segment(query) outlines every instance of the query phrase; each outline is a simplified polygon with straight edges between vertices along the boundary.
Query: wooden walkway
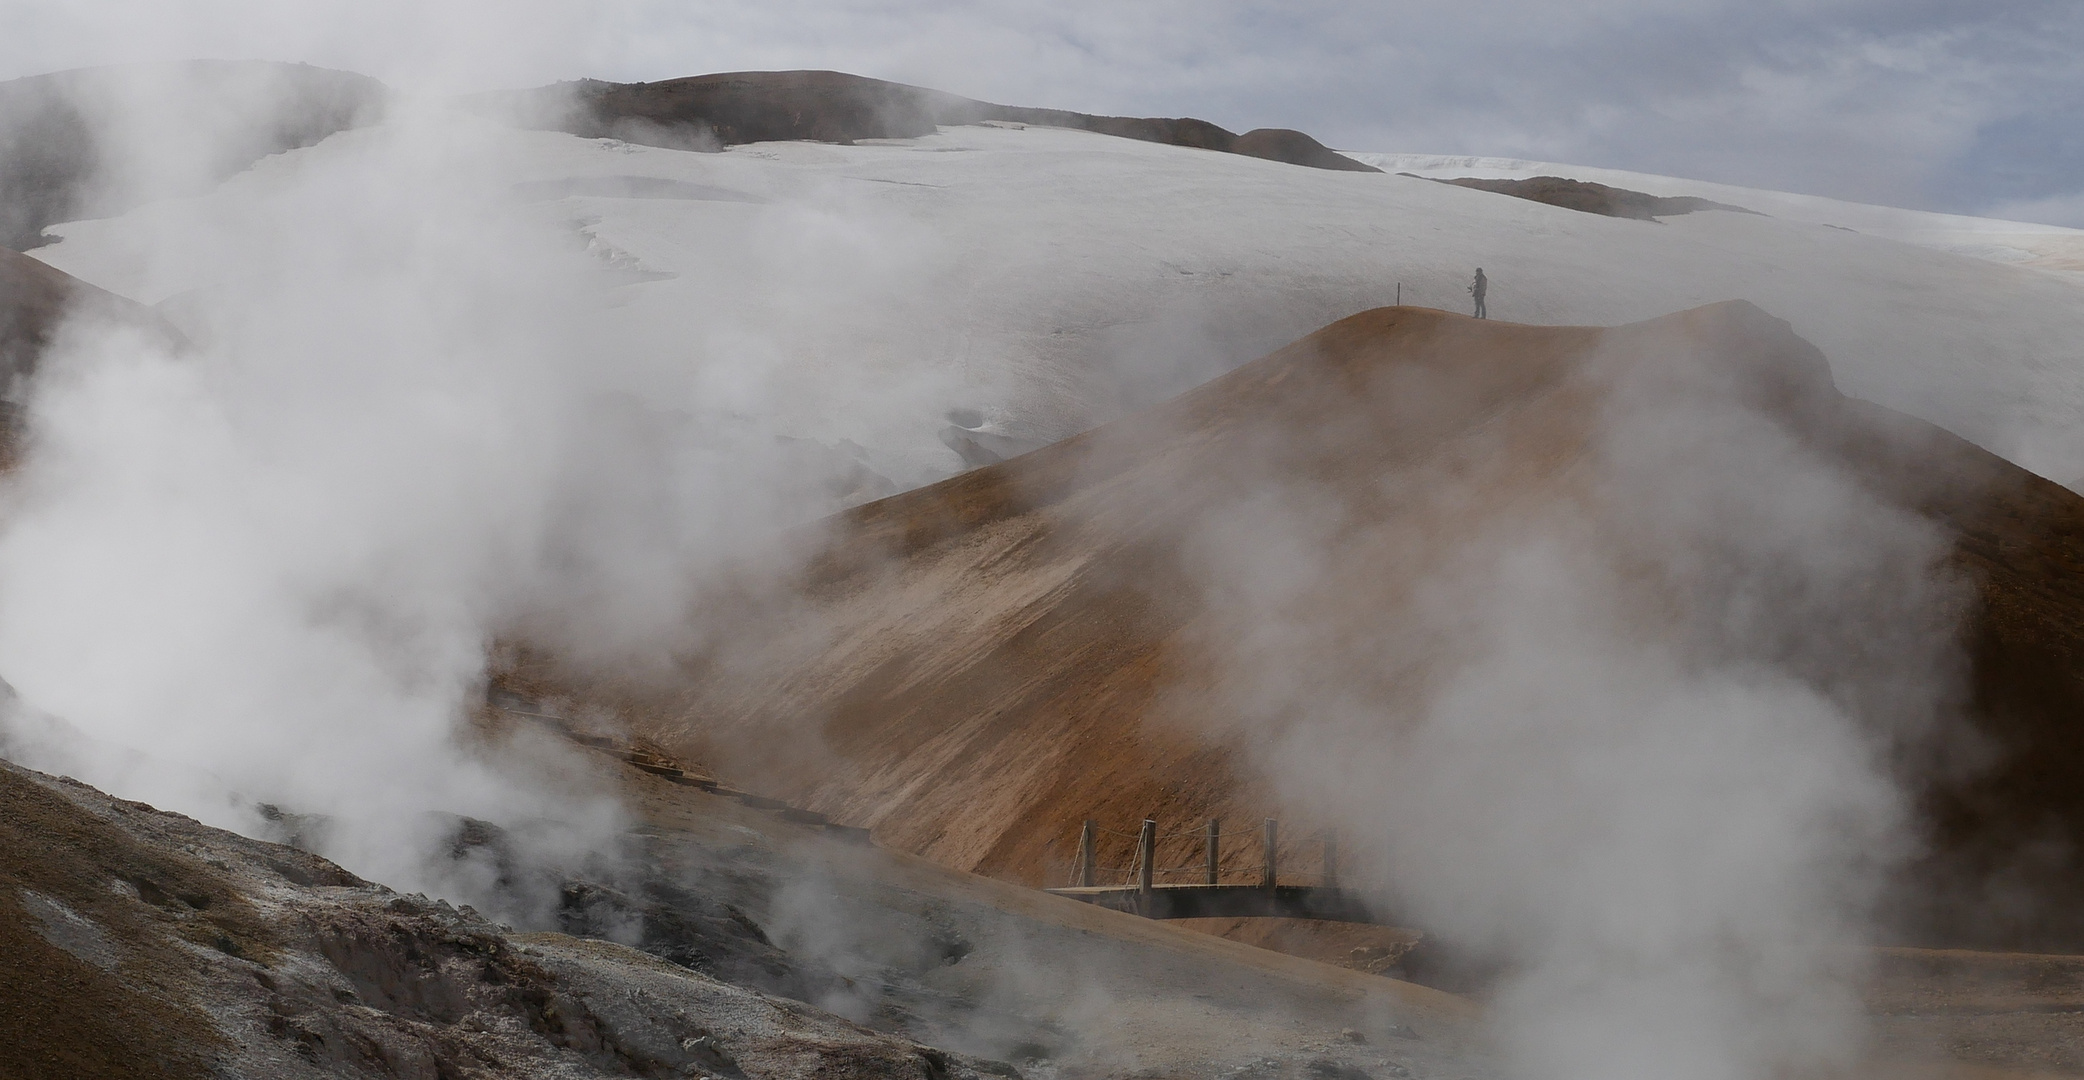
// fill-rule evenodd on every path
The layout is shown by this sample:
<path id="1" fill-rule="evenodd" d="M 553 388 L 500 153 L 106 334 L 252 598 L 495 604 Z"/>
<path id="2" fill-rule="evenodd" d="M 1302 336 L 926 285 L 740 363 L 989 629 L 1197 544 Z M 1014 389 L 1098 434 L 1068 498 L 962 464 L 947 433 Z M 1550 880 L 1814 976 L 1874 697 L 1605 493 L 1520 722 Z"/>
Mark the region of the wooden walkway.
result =
<path id="1" fill-rule="evenodd" d="M 1147 891 L 1137 886 L 1098 886 L 1049 889 L 1054 894 L 1153 919 L 1279 917 L 1389 924 L 1358 897 L 1336 886 L 1279 885 L 1271 889 L 1255 884 L 1188 884 L 1184 885 L 1155 885 Z"/>
<path id="2" fill-rule="evenodd" d="M 1081 830 L 1075 885 L 1046 890 L 1056 895 L 1153 919 L 1275 917 L 1314 919 L 1393 925 L 1372 904 L 1337 884 L 1337 846 L 1329 834 L 1305 843 L 1321 844 L 1318 884 L 1280 884 L 1277 875 L 1278 823 L 1270 818 L 1263 823 L 1260 864 L 1243 872 L 1258 880 L 1225 883 L 1219 866 L 1222 836 L 1219 822 L 1172 836 L 1192 835 L 1204 840 L 1200 863 L 1190 867 L 1157 867 L 1157 823 L 1147 819 L 1140 826 L 1129 867 L 1101 867 L 1096 856 L 1100 829 L 1088 819 Z M 574 742 L 609 754 L 649 774 L 738 801 L 750 808 L 774 812 L 786 820 L 818 828 L 854 843 L 871 844 L 868 829 L 833 823 L 820 814 L 734 788 L 714 776 L 674 760 L 658 747 L 618 741 L 582 730 L 575 721 L 546 710 L 540 703 L 504 691 L 491 691 L 486 704 L 497 712 L 542 724 Z M 1203 879 L 1193 883 L 1160 883 L 1157 875 L 1190 872 Z M 1126 883 L 1104 885 L 1095 883 L 1101 873 L 1125 875 Z"/>
<path id="3" fill-rule="evenodd" d="M 1280 917 L 1390 924 L 1375 907 L 1338 884 L 1337 845 L 1330 835 L 1321 836 L 1320 882 L 1316 884 L 1281 884 L 1278 873 L 1280 844 L 1277 820 L 1263 822 L 1261 856 L 1255 882 L 1225 883 L 1220 865 L 1222 835 L 1220 822 L 1211 820 L 1205 829 L 1171 836 L 1194 835 L 1204 839 L 1204 848 L 1199 866 L 1157 867 L 1157 821 L 1147 818 L 1141 825 L 1129 867 L 1101 867 L 1095 854 L 1101 830 L 1092 819 L 1085 821 L 1080 834 L 1074 885 L 1046 890 L 1056 895 L 1154 919 Z M 1193 883 L 1159 883 L 1158 874 L 1190 872 L 1203 879 Z M 1125 883 L 1104 885 L 1095 882 L 1100 873 L 1123 874 Z"/>

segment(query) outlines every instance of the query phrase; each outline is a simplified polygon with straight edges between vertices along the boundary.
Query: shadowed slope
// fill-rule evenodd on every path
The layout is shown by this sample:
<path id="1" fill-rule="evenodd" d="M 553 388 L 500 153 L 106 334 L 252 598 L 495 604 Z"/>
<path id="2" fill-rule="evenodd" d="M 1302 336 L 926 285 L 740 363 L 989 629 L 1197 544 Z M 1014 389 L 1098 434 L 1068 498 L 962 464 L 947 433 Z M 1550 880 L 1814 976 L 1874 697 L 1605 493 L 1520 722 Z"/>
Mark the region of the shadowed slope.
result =
<path id="1" fill-rule="evenodd" d="M 1739 596 L 1717 561 L 1739 558 L 1707 542 L 1697 570 L 1649 565 L 1617 588 L 1631 634 L 1716 656 L 1724 612 L 1763 598 L 1780 637 L 1746 644 L 1812 681 L 1864 724 L 1905 746 L 1900 767 L 1920 796 L 1936 849 L 1902 899 L 1906 919 L 1955 939 L 2067 940 L 2081 929 L 2050 906 L 1995 903 L 1992 882 L 2044 900 L 2076 886 L 2063 865 L 2024 861 L 2048 836 L 2069 837 L 2084 814 L 2078 598 L 2084 583 L 2084 501 L 1938 429 L 1838 395 L 1822 355 L 1761 310 L 1732 302 L 1616 329 L 1515 326 L 1408 308 L 1360 313 L 1153 410 L 1013 460 L 848 512 L 796 605 L 732 626 L 733 643 L 687 658 L 681 679 L 626 685 L 558 677 L 527 663 L 508 678 L 538 693 L 570 692 L 614 703 L 647 731 L 838 818 L 873 823 L 879 840 L 947 863 L 1033 883 L 1060 880 L 1079 818 L 1125 827 L 1149 813 L 1168 824 L 1308 813 L 1308 805 L 1280 807 L 1258 769 L 1267 744 L 1300 721 L 1247 675 L 1264 625 L 1286 624 L 1308 648 L 1283 662 L 1322 684 L 1348 687 L 1385 724 L 1422 711 L 1431 685 L 1462 659 L 1420 620 L 1429 592 L 1475 551 L 1560 529 L 1629 568 L 1660 523 L 1633 510 L 1610 445 L 1616 412 L 1754 416 L 1875 505 L 1874 518 L 1904 537 L 1899 572 L 1924 578 L 1941 558 L 1934 614 L 1912 604 L 1913 580 L 1821 601 L 1766 573 Z M 1960 580 L 1972 674 L 1956 683 L 1944 657 L 1947 618 L 1947 580 Z M 1890 688 L 1895 670 L 1915 670 L 1941 702 L 1937 737 Z M 1980 772 L 1961 767 L 1960 712 L 1995 746 Z M 1250 843 L 1231 846 L 1226 865 L 1242 871 L 1258 858 Z M 1690 464 L 1718 484 L 1745 463 Z M 1941 626 L 1920 637 L 1896 628 L 1930 616 Z M 1765 488 L 1805 477 L 1759 477 Z"/>

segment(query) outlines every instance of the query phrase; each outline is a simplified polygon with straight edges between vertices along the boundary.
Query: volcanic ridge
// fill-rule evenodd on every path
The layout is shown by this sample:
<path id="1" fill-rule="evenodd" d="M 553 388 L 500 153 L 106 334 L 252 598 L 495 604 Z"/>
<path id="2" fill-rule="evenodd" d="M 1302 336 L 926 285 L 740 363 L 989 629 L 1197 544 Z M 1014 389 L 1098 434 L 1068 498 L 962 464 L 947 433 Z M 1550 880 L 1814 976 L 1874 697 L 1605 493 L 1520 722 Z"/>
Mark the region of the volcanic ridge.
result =
<path id="1" fill-rule="evenodd" d="M 2084 500 L 1938 428 L 1838 394 L 1821 354 L 1764 311 L 1737 301 L 1614 329 L 1513 325 L 1406 307 L 1362 312 L 1152 410 L 1009 461 L 854 509 L 836 518 L 797 604 L 762 628 L 750 618 L 729 648 L 686 657 L 680 681 L 598 679 L 535 654 L 504 677 L 533 695 L 605 703 L 659 742 L 752 778 L 824 814 L 873 827 L 878 841 L 963 869 L 1038 885 L 1062 882 L 1079 820 L 1254 821 L 1279 809 L 1247 758 L 1258 719 L 1229 715 L 1222 673 L 1238 632 L 1215 614 L 1222 585 L 1196 566 L 1196 539 L 1254 514 L 1285 512 L 1280 497 L 1315 490 L 1347 510 L 1326 544 L 1324 577 L 1297 598 L 1326 633 L 1381 634 L 1460 550 L 1564 508 L 1601 519 L 1606 467 L 1595 441 L 1612 402 L 1644 391 L 1755 408 L 1875 499 L 1933 525 L 1948 538 L 1947 563 L 1969 591 L 1961 640 L 1970 661 L 1948 721 L 1988 742 L 1990 766 L 1964 774 L 1907 764 L 1933 849 L 1896 896 L 1906 933 L 1920 941 L 2070 948 L 2084 941 L 2070 898 L 2084 887 L 2072 870 L 2025 857 L 2046 828 L 2084 826 L 2084 743 L 2071 719 L 2084 704 Z M 2045 902 L 2026 910 L 1993 904 L 1984 886 L 1997 875 L 2028 875 Z M 1420 647 L 1393 636 L 1365 638 L 1386 651 Z M 1384 709 L 1415 706 L 1387 687 Z M 1243 872 L 1254 855 L 1241 846 L 1230 856 Z M 1831 655 L 1797 658 L 1829 669 Z"/>

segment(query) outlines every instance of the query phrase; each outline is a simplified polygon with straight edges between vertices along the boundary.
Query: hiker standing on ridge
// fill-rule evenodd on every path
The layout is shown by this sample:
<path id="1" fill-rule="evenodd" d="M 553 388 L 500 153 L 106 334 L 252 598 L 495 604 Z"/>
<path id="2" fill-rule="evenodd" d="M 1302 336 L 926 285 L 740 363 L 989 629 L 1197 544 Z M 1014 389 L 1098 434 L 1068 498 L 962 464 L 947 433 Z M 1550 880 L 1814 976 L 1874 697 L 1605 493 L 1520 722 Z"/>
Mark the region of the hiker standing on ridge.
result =
<path id="1" fill-rule="evenodd" d="M 1481 267 L 1475 270 L 1474 280 L 1468 289 L 1474 300 L 1474 317 L 1478 319 L 1487 319 L 1486 305 L 1487 279 Z"/>

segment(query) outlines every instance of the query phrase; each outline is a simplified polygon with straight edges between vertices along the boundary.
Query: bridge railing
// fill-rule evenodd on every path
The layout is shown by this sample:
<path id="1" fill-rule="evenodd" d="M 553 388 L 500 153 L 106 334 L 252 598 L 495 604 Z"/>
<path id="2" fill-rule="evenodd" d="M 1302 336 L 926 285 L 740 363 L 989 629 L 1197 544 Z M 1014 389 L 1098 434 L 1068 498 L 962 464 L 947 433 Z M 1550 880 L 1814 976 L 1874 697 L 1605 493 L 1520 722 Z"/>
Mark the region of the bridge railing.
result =
<path id="1" fill-rule="evenodd" d="M 1222 865 L 1224 835 L 1220 819 L 1210 819 L 1204 826 L 1161 834 L 1155 818 L 1146 818 L 1135 834 L 1105 828 L 1086 818 L 1080 829 L 1070 885 L 1074 887 L 1134 887 L 1147 892 L 1160 884 L 1255 885 L 1271 890 L 1282 884 L 1298 884 L 1283 879 L 1284 853 L 1277 819 L 1265 818 L 1259 831 L 1258 864 L 1227 871 Z M 1338 851 L 1335 833 L 1326 832 L 1300 842 L 1304 847 L 1317 849 L 1317 883 L 1327 888 L 1338 886 Z M 1198 839 L 1199 858 L 1179 865 L 1163 865 L 1160 844 L 1182 838 Z M 1103 860 L 1102 847 L 1121 853 L 1112 860 Z M 1165 845 L 1175 858 L 1182 848 L 1177 842 Z M 1290 853 L 1298 843 L 1289 841 Z M 1118 860 L 1122 865 L 1106 864 Z"/>

